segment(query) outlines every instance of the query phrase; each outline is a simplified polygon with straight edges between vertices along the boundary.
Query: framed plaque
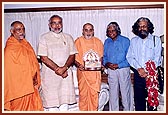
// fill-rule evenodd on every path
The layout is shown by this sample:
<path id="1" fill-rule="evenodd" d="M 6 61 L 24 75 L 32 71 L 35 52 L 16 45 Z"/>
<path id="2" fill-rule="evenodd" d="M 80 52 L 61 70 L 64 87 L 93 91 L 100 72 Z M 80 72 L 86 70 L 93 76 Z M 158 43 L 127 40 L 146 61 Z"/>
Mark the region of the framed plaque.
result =
<path id="1" fill-rule="evenodd" d="M 99 55 L 93 50 L 92 49 L 90 50 L 84 54 L 83 58 L 85 70 L 101 70 L 101 64 Z"/>

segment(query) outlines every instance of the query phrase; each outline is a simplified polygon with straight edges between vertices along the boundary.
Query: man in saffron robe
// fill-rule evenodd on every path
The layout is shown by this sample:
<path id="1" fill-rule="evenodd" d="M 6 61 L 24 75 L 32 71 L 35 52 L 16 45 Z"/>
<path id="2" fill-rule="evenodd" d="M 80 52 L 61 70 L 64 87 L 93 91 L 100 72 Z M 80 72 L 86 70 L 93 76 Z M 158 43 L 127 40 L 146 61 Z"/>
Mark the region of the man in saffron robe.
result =
<path id="1" fill-rule="evenodd" d="M 92 24 L 88 23 L 85 23 L 83 27 L 83 36 L 80 37 L 75 40 L 75 45 L 78 51 L 78 54 L 75 55 L 75 64 L 77 68 L 77 73 L 79 92 L 79 109 L 82 111 L 97 111 L 98 109 L 98 95 L 100 90 L 101 80 L 101 71 L 88 71 L 84 69 L 84 66 L 83 57 L 85 53 L 92 49 L 95 52 L 101 57 L 100 60 L 102 60 L 103 52 L 103 44 L 99 38 L 94 37 L 94 28 Z"/>
<path id="2" fill-rule="evenodd" d="M 16 21 L 11 24 L 11 35 L 8 39 L 4 50 L 4 110 L 9 111 L 39 111 L 43 110 L 42 104 L 38 90 L 38 89 L 40 85 L 40 70 L 38 62 L 34 51 L 32 47 L 29 43 L 25 38 L 25 28 L 22 22 L 18 21 Z"/>

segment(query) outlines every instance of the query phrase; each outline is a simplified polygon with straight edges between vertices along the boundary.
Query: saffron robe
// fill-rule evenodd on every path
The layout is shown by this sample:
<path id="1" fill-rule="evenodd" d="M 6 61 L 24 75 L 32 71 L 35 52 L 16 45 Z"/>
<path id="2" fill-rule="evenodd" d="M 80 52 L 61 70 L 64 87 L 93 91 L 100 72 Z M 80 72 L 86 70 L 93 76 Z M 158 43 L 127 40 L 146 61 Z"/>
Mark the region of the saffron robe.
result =
<path id="1" fill-rule="evenodd" d="M 34 51 L 31 45 L 24 39 L 19 42 L 17 39 L 12 36 L 8 38 L 4 51 L 4 109 L 10 111 L 38 111 L 43 110 L 42 104 L 38 90 L 38 88 L 40 85 L 40 70 L 38 62 Z M 36 80 L 37 85 L 33 85 L 33 79 Z"/>
<path id="2" fill-rule="evenodd" d="M 78 84 L 79 92 L 79 109 L 82 111 L 97 111 L 98 107 L 98 95 L 100 90 L 101 80 L 101 71 L 80 71 L 78 68 L 77 71 Z M 103 57 L 103 44 L 100 39 L 96 38 L 97 37 L 93 37 L 90 39 L 86 39 L 82 36 L 75 40 L 75 45 L 78 51 L 78 54 L 75 55 L 75 60 L 81 64 L 84 65 L 83 57 L 85 53 L 91 49 L 95 51 L 99 56 L 99 57 Z"/>

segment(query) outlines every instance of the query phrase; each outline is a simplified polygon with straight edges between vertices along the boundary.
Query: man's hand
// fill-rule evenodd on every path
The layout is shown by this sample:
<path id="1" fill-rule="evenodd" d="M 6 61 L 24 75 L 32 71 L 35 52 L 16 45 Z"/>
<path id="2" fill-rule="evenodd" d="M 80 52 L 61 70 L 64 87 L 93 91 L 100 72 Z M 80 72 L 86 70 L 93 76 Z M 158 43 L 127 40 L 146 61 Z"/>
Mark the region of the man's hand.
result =
<path id="1" fill-rule="evenodd" d="M 57 67 L 55 70 L 55 73 L 58 75 L 64 77 L 62 78 L 66 78 L 68 76 L 67 67 L 65 66 L 61 67 Z"/>
<path id="2" fill-rule="evenodd" d="M 106 68 L 107 67 L 113 70 L 119 69 L 118 68 L 118 64 L 113 64 L 109 62 L 107 62 L 106 64 Z"/>
<path id="3" fill-rule="evenodd" d="M 138 68 L 137 70 L 140 76 L 144 78 L 147 77 L 148 74 L 146 73 L 144 68 Z"/>
<path id="4" fill-rule="evenodd" d="M 84 66 L 75 60 L 75 64 L 77 68 L 79 68 L 80 71 L 84 71 Z"/>
<path id="5" fill-rule="evenodd" d="M 114 70 L 118 69 L 118 64 L 113 64 L 113 66 Z"/>
<path id="6" fill-rule="evenodd" d="M 39 88 L 37 76 L 37 71 L 33 77 L 33 85 L 35 89 L 38 89 Z"/>
<path id="7" fill-rule="evenodd" d="M 84 71 L 84 67 L 81 63 L 78 67 L 80 71 Z"/>
<path id="8" fill-rule="evenodd" d="M 62 78 L 66 78 L 68 75 L 68 71 L 67 71 L 62 74 Z"/>
<path id="9" fill-rule="evenodd" d="M 35 87 L 38 83 L 37 76 L 37 71 L 33 77 L 33 84 Z"/>

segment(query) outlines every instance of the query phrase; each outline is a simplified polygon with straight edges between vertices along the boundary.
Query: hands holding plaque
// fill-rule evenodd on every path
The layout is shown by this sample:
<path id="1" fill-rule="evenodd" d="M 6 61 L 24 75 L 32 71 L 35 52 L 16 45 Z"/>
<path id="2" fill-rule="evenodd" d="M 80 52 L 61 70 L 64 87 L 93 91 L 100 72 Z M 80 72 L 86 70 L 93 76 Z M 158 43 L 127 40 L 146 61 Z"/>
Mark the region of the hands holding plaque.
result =
<path id="1" fill-rule="evenodd" d="M 101 70 L 101 63 L 99 55 L 93 50 L 92 49 L 90 50 L 84 54 L 83 58 L 84 64 L 84 69 L 87 70 Z"/>

